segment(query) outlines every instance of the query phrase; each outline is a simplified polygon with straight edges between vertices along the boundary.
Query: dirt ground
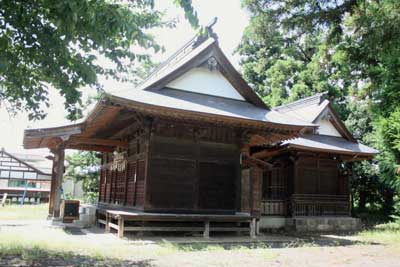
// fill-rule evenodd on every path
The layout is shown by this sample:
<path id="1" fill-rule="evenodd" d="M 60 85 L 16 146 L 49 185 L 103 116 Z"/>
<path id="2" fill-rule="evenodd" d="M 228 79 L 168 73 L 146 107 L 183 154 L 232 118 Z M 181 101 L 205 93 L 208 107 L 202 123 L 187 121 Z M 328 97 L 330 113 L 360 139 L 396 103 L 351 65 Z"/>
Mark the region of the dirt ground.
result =
<path id="1" fill-rule="evenodd" d="M 359 243 L 355 236 L 326 236 L 311 240 L 309 236 L 301 239 L 296 237 L 277 235 L 265 235 L 255 240 L 245 237 L 230 236 L 214 237 L 207 241 L 200 237 L 137 236 L 129 239 L 118 239 L 115 234 L 105 234 L 102 229 L 96 228 L 87 230 L 73 229 L 63 229 L 49 225 L 46 221 L 40 220 L 19 222 L 7 221 L 0 222 L 0 253 L 0 266 L 139 266 L 143 267 L 158 266 L 281 266 L 346 266 L 350 267 L 361 266 L 365 267 L 400 266 L 400 244 Z"/>

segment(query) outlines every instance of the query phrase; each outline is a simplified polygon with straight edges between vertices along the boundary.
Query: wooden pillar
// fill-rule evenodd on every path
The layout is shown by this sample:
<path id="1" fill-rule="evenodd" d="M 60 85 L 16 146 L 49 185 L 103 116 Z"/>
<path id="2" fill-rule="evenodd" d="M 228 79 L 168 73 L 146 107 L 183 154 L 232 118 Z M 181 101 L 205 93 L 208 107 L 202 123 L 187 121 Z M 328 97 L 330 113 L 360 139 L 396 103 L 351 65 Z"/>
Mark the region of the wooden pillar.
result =
<path id="1" fill-rule="evenodd" d="M 64 170 L 65 146 L 61 145 L 60 145 L 56 151 L 55 156 L 56 161 L 55 172 L 55 192 L 54 196 L 53 217 L 55 218 L 59 218 L 60 216 L 61 196 L 61 189 Z"/>
<path id="2" fill-rule="evenodd" d="M 257 226 L 256 225 L 257 223 L 256 218 L 252 218 L 251 222 L 250 223 L 250 236 L 251 238 L 255 238 L 256 236 L 256 230 Z"/>
<path id="3" fill-rule="evenodd" d="M 250 169 L 250 178 L 251 188 L 250 192 L 251 196 L 250 201 L 251 211 L 251 215 L 257 218 L 261 217 L 261 205 L 262 191 L 262 187 L 263 169 L 259 167 L 253 165 Z"/>
<path id="4" fill-rule="evenodd" d="M 144 189 L 143 206 L 143 210 L 149 209 L 152 207 L 150 189 L 148 185 L 150 181 L 151 178 L 149 174 L 150 167 L 151 153 L 152 148 L 151 147 L 152 143 L 153 143 L 155 127 L 155 121 L 153 124 L 153 120 L 147 120 L 145 123 L 146 130 L 145 137 L 145 160 L 144 181 L 143 179 L 144 185 Z M 138 169 L 139 165 L 138 167 L 137 165 L 137 171 Z"/>
<path id="5" fill-rule="evenodd" d="M 49 217 L 52 217 L 54 212 L 54 200 L 55 196 L 56 180 L 56 171 L 55 173 L 56 165 L 56 161 L 55 157 L 52 157 L 52 171 L 50 188 L 49 203 L 49 209 L 48 211 Z M 52 153 L 55 153 L 53 150 Z"/>

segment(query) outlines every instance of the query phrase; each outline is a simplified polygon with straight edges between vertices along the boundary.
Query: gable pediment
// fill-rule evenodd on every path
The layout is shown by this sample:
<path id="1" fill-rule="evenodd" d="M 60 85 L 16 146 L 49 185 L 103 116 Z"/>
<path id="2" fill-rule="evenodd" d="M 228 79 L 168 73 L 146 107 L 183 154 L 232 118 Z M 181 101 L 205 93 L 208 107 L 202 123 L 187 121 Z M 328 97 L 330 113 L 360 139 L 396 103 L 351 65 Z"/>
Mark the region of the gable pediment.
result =
<path id="1" fill-rule="evenodd" d="M 237 100 L 246 101 L 245 99 L 233 86 L 222 74 L 218 69 L 212 69 L 205 67 L 202 66 L 193 68 L 185 73 L 181 76 L 166 85 L 166 87 L 174 89 L 181 90 L 189 92 L 209 95 L 227 98 Z"/>
<path id="2" fill-rule="evenodd" d="M 211 38 L 196 45 L 186 45 L 179 53 L 175 54 L 152 73 L 149 78 L 145 80 L 140 89 L 145 90 L 156 91 L 165 88 L 170 88 L 197 93 L 223 97 L 232 99 L 245 101 L 261 108 L 266 108 L 265 104 L 259 97 L 250 87 L 232 65 L 219 47 L 216 40 Z"/>
<path id="3" fill-rule="evenodd" d="M 329 103 L 320 114 L 314 121 L 315 124 L 316 122 L 319 126 L 317 133 L 321 135 L 325 135 L 345 138 L 350 139 L 351 135 L 346 128 L 337 115 L 333 108 Z"/>

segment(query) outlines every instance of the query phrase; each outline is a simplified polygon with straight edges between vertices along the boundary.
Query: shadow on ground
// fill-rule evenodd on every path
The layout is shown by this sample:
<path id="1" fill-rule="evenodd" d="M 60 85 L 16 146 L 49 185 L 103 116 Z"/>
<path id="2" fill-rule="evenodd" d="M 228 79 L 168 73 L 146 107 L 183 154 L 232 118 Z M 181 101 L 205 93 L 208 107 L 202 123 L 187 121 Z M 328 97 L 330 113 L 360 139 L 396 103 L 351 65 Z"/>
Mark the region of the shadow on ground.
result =
<path id="1" fill-rule="evenodd" d="M 212 246 L 217 246 L 221 247 L 226 250 L 234 250 L 240 248 L 256 249 L 269 248 L 279 249 L 280 248 L 287 248 L 310 247 L 325 247 L 346 246 L 363 245 L 367 244 L 371 245 L 377 245 L 380 243 L 367 243 L 359 241 L 351 240 L 343 238 L 326 237 L 316 236 L 308 236 L 306 237 L 302 237 L 295 240 L 289 241 L 271 241 L 265 240 L 259 241 L 255 241 L 231 242 L 224 240 L 224 242 L 217 242 L 219 241 L 214 239 L 212 243 L 205 242 L 193 243 L 178 242 L 180 243 L 172 243 L 177 249 L 185 251 L 197 251 L 208 250 Z"/>
<path id="2" fill-rule="evenodd" d="M 72 267 L 70 266 L 79 267 L 90 267 L 94 266 L 99 267 L 113 266 L 118 267 L 126 267 L 130 266 L 137 267 L 152 267 L 151 260 L 143 260 L 137 261 L 123 260 L 99 257 L 93 257 L 66 252 L 55 252 L 37 248 L 13 248 L 6 251 L 4 250 L 0 252 L 0 266 L 15 267 L 50 267 L 54 266 L 61 267 Z"/>

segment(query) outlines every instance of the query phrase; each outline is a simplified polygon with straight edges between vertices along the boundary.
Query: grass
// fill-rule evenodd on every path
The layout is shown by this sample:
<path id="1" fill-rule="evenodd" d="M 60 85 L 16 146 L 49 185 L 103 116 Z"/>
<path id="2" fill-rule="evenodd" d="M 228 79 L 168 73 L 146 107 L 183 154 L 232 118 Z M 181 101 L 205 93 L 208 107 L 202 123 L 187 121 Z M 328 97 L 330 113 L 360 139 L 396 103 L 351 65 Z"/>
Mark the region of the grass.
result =
<path id="1" fill-rule="evenodd" d="M 18 225 L 13 226 L 6 223 L 0 227 L 0 266 L 65 266 L 59 263 L 67 262 L 71 266 L 150 266 L 150 261 L 155 261 L 169 257 L 184 258 L 188 261 L 195 256 L 197 260 L 210 257 L 223 261 L 227 266 L 231 263 L 230 259 L 257 259 L 262 262 L 274 260 L 281 255 L 281 251 L 272 249 L 264 243 L 222 245 L 218 244 L 195 243 L 179 244 L 166 241 L 152 242 L 144 242 L 121 240 L 112 235 L 91 233 L 80 235 L 76 235 L 62 229 L 46 225 L 44 219 L 47 215 L 47 205 L 31 205 L 21 206 L 16 205 L 0 208 L 0 220 L 21 220 L 26 219 L 33 220 L 37 219 L 37 223 Z M 395 223 L 379 225 L 371 229 L 357 233 L 353 237 L 367 244 L 376 242 L 389 245 L 395 254 L 400 253 L 400 225 Z M 305 241 L 300 241 L 288 244 L 284 248 L 299 247 L 313 247 L 319 245 L 311 240 Z M 16 265 L 12 265 L 3 261 L 11 258 L 17 261 Z M 41 260 L 41 265 L 35 263 Z"/>
<path id="2" fill-rule="evenodd" d="M 277 253 L 263 244 L 257 244 L 252 247 L 248 247 L 237 245 L 233 245 L 228 247 L 216 244 L 193 243 L 184 245 L 163 241 L 155 243 L 143 243 L 124 240 L 119 239 L 114 236 L 94 233 L 85 235 L 74 235 L 69 232 L 62 229 L 53 227 L 43 224 L 37 224 L 33 223 L 29 225 L 0 227 L 0 266 L 4 266 L 1 262 L 2 257 L 14 257 L 26 261 L 33 262 L 39 259 L 54 259 L 59 260 L 65 258 L 67 262 L 81 261 L 87 263 L 92 261 L 111 262 L 113 263 L 106 266 L 119 266 L 113 262 L 122 261 L 142 262 L 151 259 L 159 259 L 167 256 L 184 255 L 190 258 L 190 254 L 197 255 L 201 254 L 210 255 L 231 255 L 231 253 L 241 255 L 245 257 L 254 257 L 265 260 L 270 260 L 276 257 Z M 81 265 L 75 263 L 71 266 L 81 266 Z M 28 205 L 25 209 L 31 209 Z M 82 266 L 94 266 L 92 264 Z M 142 266 L 147 266 L 143 262 Z"/>
<path id="3" fill-rule="evenodd" d="M 372 244 L 373 243 L 377 243 L 390 246 L 392 250 L 394 250 L 400 253 L 400 220 L 396 220 L 396 221 L 383 224 L 376 225 L 370 229 L 364 230 L 356 234 L 356 238 L 361 241 Z"/>
<path id="4" fill-rule="evenodd" d="M 150 266 L 147 260 L 139 260 L 135 261 L 131 260 L 125 260 L 114 258 L 105 258 L 100 255 L 96 256 L 90 256 L 82 255 L 71 252 L 67 252 L 43 249 L 39 247 L 9 246 L 0 246 L 0 265 L 3 266 L 56 266 L 70 266 L 83 267 L 96 266 L 100 267 L 113 266 L 140 266 L 145 267 Z"/>
<path id="5" fill-rule="evenodd" d="M 142 263 L 151 260 L 159 259 L 169 256 L 186 257 L 190 259 L 192 254 L 195 255 L 204 254 L 204 258 L 208 255 L 231 255 L 231 253 L 247 257 L 258 258 L 264 260 L 274 260 L 278 255 L 274 250 L 270 249 L 266 246 L 247 247 L 238 245 L 229 247 L 215 244 L 210 245 L 194 243 L 189 245 L 180 245 L 165 241 L 152 244 L 140 244 L 128 242 L 109 235 L 100 235 L 103 237 L 91 236 L 77 236 L 71 235 L 59 228 L 39 228 L 36 226 L 29 227 L 25 226 L 15 231 L 0 231 L 0 266 L 4 266 L 1 263 L 1 258 L 6 256 L 20 259 L 34 266 L 34 262 L 40 260 L 63 260 L 74 264 L 70 266 L 92 266 L 91 261 L 103 263 L 107 266 L 117 266 L 121 265 L 132 262 L 134 263 L 125 266 L 134 266 L 138 262 Z M 76 261 L 83 262 L 82 265 L 77 264 Z M 102 264 L 94 266 L 103 266 Z"/>
<path id="6" fill-rule="evenodd" d="M 3 220 L 31 220 L 44 219 L 47 217 L 48 213 L 48 204 L 28 205 L 20 205 L 14 204 L 12 205 L 7 205 L 3 207 L 0 206 L 0 221 Z"/>
<path id="7" fill-rule="evenodd" d="M 393 228 L 390 226 L 386 227 L 382 227 L 380 224 L 381 227 L 377 226 L 376 226 L 372 229 L 365 230 L 358 233 L 357 236 L 358 237 L 363 241 L 371 243 L 375 243 L 374 242 L 383 244 L 388 245 L 395 245 L 399 247 L 400 249 L 400 229 Z"/>

